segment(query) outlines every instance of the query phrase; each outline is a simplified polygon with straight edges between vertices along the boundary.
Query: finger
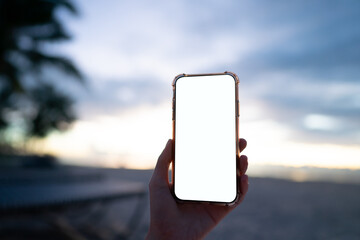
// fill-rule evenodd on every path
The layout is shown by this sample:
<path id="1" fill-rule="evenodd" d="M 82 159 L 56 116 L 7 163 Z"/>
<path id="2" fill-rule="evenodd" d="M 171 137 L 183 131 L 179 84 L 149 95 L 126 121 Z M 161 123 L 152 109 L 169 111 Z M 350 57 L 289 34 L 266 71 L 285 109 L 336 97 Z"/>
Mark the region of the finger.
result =
<path id="1" fill-rule="evenodd" d="M 240 178 L 239 182 L 240 186 L 240 196 L 239 203 L 240 203 L 244 200 L 245 196 L 248 191 L 248 187 L 249 185 L 248 181 L 248 177 L 247 175 L 243 175 L 238 178 Z"/>
<path id="2" fill-rule="evenodd" d="M 247 141 L 245 139 L 241 138 L 239 140 L 239 144 L 240 152 L 241 152 L 245 149 L 247 145 Z"/>
<path id="3" fill-rule="evenodd" d="M 238 175 L 237 178 L 237 183 L 239 190 L 239 196 L 236 202 L 233 206 L 230 207 L 235 208 L 243 201 L 248 190 L 248 176 L 246 175 Z"/>
<path id="4" fill-rule="evenodd" d="M 168 173 L 169 166 L 172 160 L 172 150 L 173 140 L 169 139 L 163 151 L 159 157 L 151 179 L 151 184 L 155 184 L 158 186 L 169 186 Z"/>
<path id="5" fill-rule="evenodd" d="M 240 155 L 239 162 L 239 174 L 240 176 L 245 174 L 247 170 L 248 166 L 248 159 L 246 155 L 242 155 L 241 157 Z"/>

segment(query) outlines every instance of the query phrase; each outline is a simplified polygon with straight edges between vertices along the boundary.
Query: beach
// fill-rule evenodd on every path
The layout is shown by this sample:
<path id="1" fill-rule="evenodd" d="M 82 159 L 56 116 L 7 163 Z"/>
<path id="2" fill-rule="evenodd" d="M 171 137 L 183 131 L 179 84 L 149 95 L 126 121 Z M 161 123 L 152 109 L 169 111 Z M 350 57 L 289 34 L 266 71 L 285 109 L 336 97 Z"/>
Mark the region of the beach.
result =
<path id="1" fill-rule="evenodd" d="M 218 239 L 329 239 L 360 239 L 360 184 L 321 182 L 297 182 L 281 179 L 253 177 L 249 175 L 249 191 L 243 203 L 227 216 L 205 239 L 213 240 Z M 148 194 L 141 197 L 134 197 L 102 203 L 83 205 L 75 205 L 69 210 L 57 213 L 61 224 L 75 227 L 79 225 L 80 232 L 87 232 L 87 239 L 144 239 L 148 230 L 150 219 Z M 11 231 L 7 230 L 5 225 L 0 226 L 0 236 L 4 239 L 61 239 L 69 239 L 57 231 L 48 227 L 41 221 L 44 215 L 30 217 L 30 221 L 13 216 L 13 220 L 3 219 Z M 142 170 L 86 168 L 81 171 L 100 174 L 111 180 L 110 182 L 123 181 L 142 182 L 146 189 L 153 170 Z M 19 235 L 19 230 L 24 228 L 32 232 L 32 235 Z"/>

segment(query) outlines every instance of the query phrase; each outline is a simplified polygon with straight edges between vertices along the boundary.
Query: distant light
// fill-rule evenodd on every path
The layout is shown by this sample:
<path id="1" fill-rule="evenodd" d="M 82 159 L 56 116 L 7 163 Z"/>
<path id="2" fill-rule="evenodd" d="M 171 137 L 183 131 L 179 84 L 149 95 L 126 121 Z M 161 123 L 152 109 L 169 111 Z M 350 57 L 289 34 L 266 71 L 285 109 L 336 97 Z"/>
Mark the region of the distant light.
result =
<path id="1" fill-rule="evenodd" d="M 326 115 L 316 114 L 308 114 L 304 119 L 304 124 L 306 128 L 316 130 L 321 130 L 328 131 L 335 130 L 339 128 L 339 121 L 332 117 Z"/>

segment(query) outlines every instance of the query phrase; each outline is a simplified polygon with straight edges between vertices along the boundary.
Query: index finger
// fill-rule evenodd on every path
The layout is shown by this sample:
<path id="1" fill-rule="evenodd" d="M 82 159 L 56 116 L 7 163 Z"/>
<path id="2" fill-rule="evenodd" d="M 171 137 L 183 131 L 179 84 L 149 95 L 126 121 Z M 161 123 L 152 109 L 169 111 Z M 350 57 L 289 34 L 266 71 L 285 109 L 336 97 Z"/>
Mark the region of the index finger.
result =
<path id="1" fill-rule="evenodd" d="M 239 140 L 240 153 L 241 152 L 245 149 L 247 145 L 247 141 L 245 139 L 241 138 Z"/>

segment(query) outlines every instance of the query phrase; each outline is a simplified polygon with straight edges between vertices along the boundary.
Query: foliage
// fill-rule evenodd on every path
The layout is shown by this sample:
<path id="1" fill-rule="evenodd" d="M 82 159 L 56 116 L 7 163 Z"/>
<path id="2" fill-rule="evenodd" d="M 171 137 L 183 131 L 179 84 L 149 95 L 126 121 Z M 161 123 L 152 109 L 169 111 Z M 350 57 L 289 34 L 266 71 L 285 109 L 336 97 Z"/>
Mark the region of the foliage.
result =
<path id="1" fill-rule="evenodd" d="M 73 107 L 73 101 L 70 96 L 56 88 L 56 79 L 45 78 L 42 70 L 50 66 L 83 83 L 83 77 L 71 60 L 62 56 L 47 53 L 44 45 L 49 42 L 64 41 L 71 38 L 58 18 L 57 11 L 62 8 L 73 14 L 77 14 L 77 10 L 69 0 L 0 0 L 0 131 L 4 131 L 10 127 L 15 118 L 20 118 L 23 125 L 25 136 L 36 137 L 44 137 L 52 130 L 65 130 L 75 118 Z"/>

